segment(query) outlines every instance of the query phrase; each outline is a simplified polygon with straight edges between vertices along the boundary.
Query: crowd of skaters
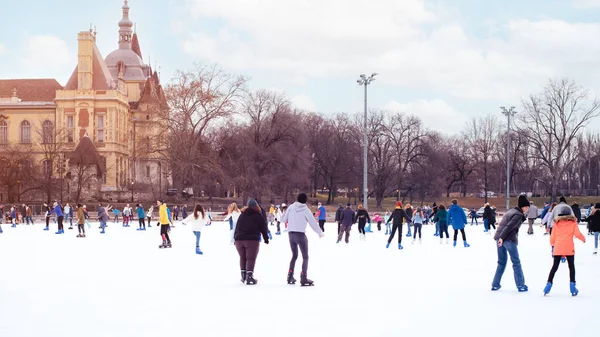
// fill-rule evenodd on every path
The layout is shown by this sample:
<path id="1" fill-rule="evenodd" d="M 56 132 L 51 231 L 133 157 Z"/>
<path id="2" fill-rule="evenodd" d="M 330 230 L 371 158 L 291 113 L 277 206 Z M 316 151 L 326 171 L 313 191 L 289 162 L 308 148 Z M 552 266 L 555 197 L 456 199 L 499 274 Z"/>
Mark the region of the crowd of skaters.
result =
<path id="1" fill-rule="evenodd" d="M 518 230 L 526 220 L 529 224 L 527 234 L 534 235 L 534 222 L 541 218 L 541 226 L 545 228 L 544 235 L 549 235 L 554 260 L 544 292 L 545 296 L 551 290 L 555 274 L 561 262 L 567 262 L 570 270 L 570 289 L 573 296 L 579 294 L 576 287 L 573 237 L 586 242 L 585 238 L 579 230 L 578 223 L 583 220 L 578 204 L 568 205 L 565 198 L 561 197 L 558 203 L 546 203 L 541 212 L 522 194 L 518 199 L 518 206 L 508 211 L 496 229 L 497 218 L 496 209 L 485 203 L 482 217 L 485 232 L 489 234 L 492 228 L 496 230 L 494 237 L 498 252 L 498 266 L 492 282 L 492 291 L 501 289 L 500 282 L 510 256 L 515 274 L 515 282 L 519 292 L 528 291 L 518 253 Z M 293 205 L 271 205 L 268 212 L 253 199 L 249 199 L 246 205 L 241 209 L 233 202 L 223 214 L 230 226 L 231 240 L 239 254 L 242 283 L 253 285 L 259 282 L 253 275 L 261 241 L 267 245 L 272 238 L 269 226 L 277 226 L 276 235 L 281 235 L 281 225 L 288 233 L 292 257 L 289 265 L 287 282 L 295 285 L 294 270 L 299 253 L 303 256 L 302 270 L 300 274 L 301 285 L 313 285 L 313 281 L 307 278 L 308 260 L 308 240 L 305 233 L 308 224 L 320 237 L 324 236 L 327 211 L 320 202 L 314 214 L 307 205 L 307 195 L 301 192 Z M 453 228 L 453 244 L 456 248 L 460 233 L 465 248 L 469 248 L 464 227 L 468 224 L 467 215 L 456 199 L 447 208 L 444 204 L 416 208 L 397 202 L 393 211 L 386 211 L 384 216 L 374 212 L 373 217 L 359 204 L 355 212 L 349 202 L 345 208 L 340 204 L 334 216 L 338 226 L 336 243 L 349 243 L 352 225 L 358 224 L 359 237 L 361 241 L 366 240 L 366 233 L 371 231 L 371 221 L 377 223 L 377 230 L 381 231 L 384 223 L 388 249 L 397 233 L 398 249 L 402 249 L 403 226 L 407 227 L 407 236 L 412 237 L 412 244 L 422 241 L 422 226 L 432 221 L 436 227 L 435 236 L 439 236 L 441 244 L 450 242 L 449 227 Z M 200 240 L 202 228 L 212 223 L 210 211 L 197 204 L 189 215 L 187 205 L 168 207 L 164 201 L 159 200 L 147 209 L 140 204 L 135 205 L 135 209 L 128 204 L 121 210 L 99 203 L 97 210 L 97 218 L 100 223 L 100 233 L 104 234 L 112 212 L 114 223 L 118 223 L 121 215 L 123 227 L 127 227 L 138 218 L 138 230 L 143 231 L 151 227 L 155 206 L 158 211 L 156 224 L 160 229 L 162 247 L 171 247 L 169 232 L 181 215 L 182 223 L 190 226 L 196 238 L 196 254 L 203 254 L 200 248 Z M 90 216 L 86 206 L 79 204 L 74 207 L 55 201 L 52 205 L 44 204 L 45 230 L 49 230 L 51 217 L 59 228 L 56 234 L 64 234 L 64 224 L 69 223 L 69 229 L 73 229 L 73 218 L 78 226 L 78 237 L 85 237 L 85 225 L 90 228 L 88 220 Z M 28 205 L 12 206 L 6 214 L 7 221 L 14 227 L 20 222 L 27 225 L 33 224 L 32 211 Z M 600 236 L 600 202 L 582 216 L 588 223 L 588 234 L 594 235 L 595 243 L 594 254 L 597 254 L 598 240 Z M 470 210 L 471 224 L 478 225 L 476 211 Z"/>

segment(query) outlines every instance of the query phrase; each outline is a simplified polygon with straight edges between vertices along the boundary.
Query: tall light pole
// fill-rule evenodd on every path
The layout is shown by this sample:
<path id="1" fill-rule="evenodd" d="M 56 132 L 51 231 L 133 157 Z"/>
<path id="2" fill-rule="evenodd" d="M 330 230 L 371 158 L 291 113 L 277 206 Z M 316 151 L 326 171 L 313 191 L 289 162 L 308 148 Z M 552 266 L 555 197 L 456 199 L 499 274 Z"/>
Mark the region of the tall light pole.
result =
<path id="1" fill-rule="evenodd" d="M 361 74 L 357 82 L 359 85 L 364 86 L 364 131 L 363 129 L 364 137 L 364 142 L 363 175 L 363 203 L 365 210 L 368 210 L 368 146 L 368 136 L 367 113 L 367 86 L 374 80 L 377 73 L 374 73 L 367 77 L 365 74 Z"/>
<path id="2" fill-rule="evenodd" d="M 507 212 L 510 208 L 510 131 L 511 119 L 516 113 L 515 107 L 513 106 L 508 109 L 508 110 L 504 107 L 500 107 L 502 112 L 507 118 L 507 134 L 506 157 L 506 164 L 507 162 L 506 171 L 506 206 Z"/>

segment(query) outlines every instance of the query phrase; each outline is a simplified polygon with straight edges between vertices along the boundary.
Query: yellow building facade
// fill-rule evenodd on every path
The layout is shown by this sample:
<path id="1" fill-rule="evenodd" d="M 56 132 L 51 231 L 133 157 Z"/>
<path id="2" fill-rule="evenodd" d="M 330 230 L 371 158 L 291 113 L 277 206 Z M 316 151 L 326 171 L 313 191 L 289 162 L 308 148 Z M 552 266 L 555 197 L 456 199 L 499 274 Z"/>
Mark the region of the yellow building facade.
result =
<path id="1" fill-rule="evenodd" d="M 62 183 L 69 170 L 67 159 L 82 137 L 87 134 L 105 161 L 106 173 L 99 181 L 99 189 L 106 199 L 119 199 L 119 193 L 150 190 L 156 196 L 165 191 L 171 180 L 167 163 L 161 159 L 158 149 L 164 138 L 167 104 L 157 73 L 143 61 L 137 35 L 132 31 L 133 23 L 129 18 L 129 6 L 125 0 L 119 24 L 118 39 L 119 48 L 103 58 L 96 44 L 96 34 L 93 30 L 78 32 L 78 62 L 70 78 L 64 87 L 54 80 L 41 79 L 23 80 L 0 80 L 0 151 L 16 147 L 29 147 L 41 170 L 51 170 L 53 178 L 59 174 Z M 55 135 L 59 154 L 48 163 L 48 154 L 44 152 L 44 136 L 50 142 L 52 137 L 45 136 L 49 131 Z M 0 202 L 4 197 L 3 193 L 11 194 L 6 186 L 4 192 L 0 186 Z M 111 194 L 115 197 L 105 197 Z"/>

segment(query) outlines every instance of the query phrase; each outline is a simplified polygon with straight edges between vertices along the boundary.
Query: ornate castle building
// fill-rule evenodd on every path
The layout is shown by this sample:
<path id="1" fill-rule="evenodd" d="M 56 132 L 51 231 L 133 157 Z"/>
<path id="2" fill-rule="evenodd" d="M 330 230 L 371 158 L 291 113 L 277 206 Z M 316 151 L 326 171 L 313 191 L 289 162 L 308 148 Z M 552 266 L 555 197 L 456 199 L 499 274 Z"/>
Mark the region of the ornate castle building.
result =
<path id="1" fill-rule="evenodd" d="M 83 137 L 88 136 L 92 141 L 103 161 L 106 173 L 99 178 L 94 192 L 103 194 L 102 198 L 118 200 L 121 194 L 144 191 L 156 195 L 164 194 L 171 181 L 167 162 L 162 160 L 160 149 L 166 138 L 166 124 L 167 103 L 158 75 L 143 59 L 137 34 L 133 30 L 133 23 L 129 17 L 130 9 L 126 0 L 122 9 L 122 17 L 118 24 L 118 48 L 104 58 L 96 45 L 96 33 L 92 30 L 78 33 L 78 62 L 70 78 L 63 88 L 55 79 L 36 79 L 0 80 L 0 155 L 5 152 L 0 161 L 20 159 L 7 156 L 6 152 L 24 148 L 34 159 L 32 165 L 37 170 L 36 174 L 60 181 L 61 187 L 70 195 L 69 181 L 72 177 L 68 163 L 69 156 Z M 12 178 L 0 175 L 0 201 L 7 201 L 7 197 L 14 194 L 14 186 L 3 182 Z M 20 181 L 17 192 L 19 199 L 41 199 L 29 193 L 26 197 L 21 193 L 28 188 Z M 50 156 L 48 147 L 56 151 Z"/>

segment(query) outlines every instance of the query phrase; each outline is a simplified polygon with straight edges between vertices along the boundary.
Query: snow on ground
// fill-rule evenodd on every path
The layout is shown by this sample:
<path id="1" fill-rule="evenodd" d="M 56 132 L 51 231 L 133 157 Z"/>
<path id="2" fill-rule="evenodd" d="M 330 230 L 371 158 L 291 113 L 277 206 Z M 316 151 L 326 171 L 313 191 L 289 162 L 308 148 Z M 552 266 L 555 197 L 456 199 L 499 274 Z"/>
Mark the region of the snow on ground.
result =
<path id="1" fill-rule="evenodd" d="M 158 229 L 154 226 L 145 232 L 111 223 L 103 236 L 95 223 L 85 239 L 76 238 L 76 229 L 61 235 L 42 230 L 42 225 L 10 227 L 5 224 L 0 239 L 0 337 L 84 336 L 88 337 L 153 336 L 280 336 L 291 337 L 342 336 L 346 337 L 405 336 L 591 336 L 594 329 L 595 310 L 594 301 L 600 299 L 600 257 L 592 256 L 593 244 L 591 239 L 585 244 L 577 243 L 577 276 L 580 295 L 574 298 L 569 295 L 568 267 L 564 263 L 557 274 L 553 291 L 547 298 L 541 294 L 551 265 L 548 237 L 536 226 L 536 236 L 524 236 L 525 226 L 521 232 L 520 251 L 529 293 L 517 293 L 510 262 L 499 292 L 489 291 L 496 266 L 495 242 L 482 232 L 482 226 L 466 227 L 471 248 L 441 244 L 433 235 L 433 226 L 424 226 L 422 245 L 413 245 L 403 236 L 405 250 L 385 249 L 386 237 L 383 232 L 368 233 L 366 242 L 359 241 L 357 229 L 353 228 L 350 245 L 334 243 L 335 224 L 326 224 L 326 237 L 319 240 L 314 233 L 309 232 L 310 256 L 309 277 L 315 280 L 315 287 L 290 286 L 285 283 L 290 253 L 286 235 L 275 236 L 270 245 L 262 245 L 255 272 L 259 284 L 253 287 L 240 284 L 237 252 L 229 243 L 229 227 L 222 223 L 214 223 L 202 233 L 201 247 L 205 255 L 196 255 L 193 235 L 190 228 L 179 224 L 171 232 L 173 249 L 158 250 L 160 239 Z"/>

